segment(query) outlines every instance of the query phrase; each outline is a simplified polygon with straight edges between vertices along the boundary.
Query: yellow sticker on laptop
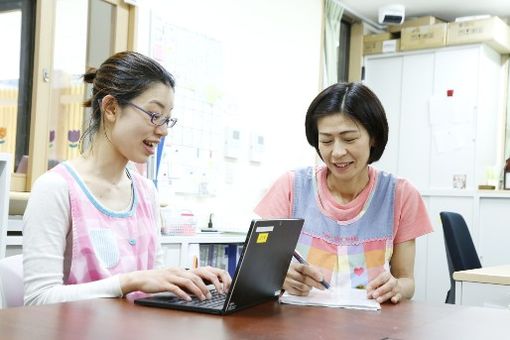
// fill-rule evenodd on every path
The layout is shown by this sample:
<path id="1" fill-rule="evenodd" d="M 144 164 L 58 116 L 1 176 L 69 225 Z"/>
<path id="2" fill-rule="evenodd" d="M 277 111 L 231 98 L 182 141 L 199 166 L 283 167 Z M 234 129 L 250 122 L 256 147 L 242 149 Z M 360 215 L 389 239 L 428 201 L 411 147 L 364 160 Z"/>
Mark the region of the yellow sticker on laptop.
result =
<path id="1" fill-rule="evenodd" d="M 269 233 L 259 233 L 257 237 L 257 239 L 256 243 L 266 243 L 268 238 Z"/>

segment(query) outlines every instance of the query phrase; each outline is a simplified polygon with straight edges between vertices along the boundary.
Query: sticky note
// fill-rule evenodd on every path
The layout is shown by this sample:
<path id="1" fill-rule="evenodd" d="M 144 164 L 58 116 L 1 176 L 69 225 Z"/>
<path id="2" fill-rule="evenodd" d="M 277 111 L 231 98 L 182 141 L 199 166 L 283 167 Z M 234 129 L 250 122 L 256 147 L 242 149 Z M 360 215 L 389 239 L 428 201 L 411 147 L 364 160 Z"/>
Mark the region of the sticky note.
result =
<path id="1" fill-rule="evenodd" d="M 268 238 L 269 233 L 259 233 L 257 237 L 257 239 L 256 243 L 266 243 Z"/>

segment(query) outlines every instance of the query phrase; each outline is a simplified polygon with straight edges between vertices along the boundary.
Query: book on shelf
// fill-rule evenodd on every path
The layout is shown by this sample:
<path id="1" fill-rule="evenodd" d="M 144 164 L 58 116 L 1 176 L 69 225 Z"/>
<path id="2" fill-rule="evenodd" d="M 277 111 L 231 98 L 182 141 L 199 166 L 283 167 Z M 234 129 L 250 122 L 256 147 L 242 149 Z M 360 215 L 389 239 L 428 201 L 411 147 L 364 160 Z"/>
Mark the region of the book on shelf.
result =
<path id="1" fill-rule="evenodd" d="M 239 259 L 240 252 L 242 249 L 242 245 L 236 244 L 200 244 L 199 257 L 200 255 L 200 266 L 208 266 L 217 267 L 228 271 L 231 276 L 233 276 L 235 272 L 236 266 Z"/>

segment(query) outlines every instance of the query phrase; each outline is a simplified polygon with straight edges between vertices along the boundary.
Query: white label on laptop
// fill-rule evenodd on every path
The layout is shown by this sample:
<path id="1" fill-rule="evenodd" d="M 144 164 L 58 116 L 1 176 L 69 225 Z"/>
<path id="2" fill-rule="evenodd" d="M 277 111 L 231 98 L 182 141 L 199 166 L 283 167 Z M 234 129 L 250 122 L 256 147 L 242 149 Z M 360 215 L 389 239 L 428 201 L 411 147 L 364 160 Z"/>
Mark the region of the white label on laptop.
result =
<path id="1" fill-rule="evenodd" d="M 273 231 L 274 227 L 275 226 L 265 226 L 263 227 L 257 227 L 256 230 L 257 233 L 264 232 L 269 232 Z"/>

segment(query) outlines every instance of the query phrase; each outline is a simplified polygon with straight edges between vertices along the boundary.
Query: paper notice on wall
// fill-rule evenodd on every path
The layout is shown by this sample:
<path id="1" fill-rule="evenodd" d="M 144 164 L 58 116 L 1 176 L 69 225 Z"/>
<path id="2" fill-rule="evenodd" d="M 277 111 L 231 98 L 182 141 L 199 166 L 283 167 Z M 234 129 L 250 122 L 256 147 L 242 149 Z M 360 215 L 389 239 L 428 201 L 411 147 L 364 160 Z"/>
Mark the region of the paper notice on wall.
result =
<path id="1" fill-rule="evenodd" d="M 432 96 L 429 101 L 429 110 L 430 126 L 444 126 L 452 123 L 454 124 L 472 122 L 474 109 L 467 98 L 455 97 Z"/>
<path id="2" fill-rule="evenodd" d="M 448 129 L 441 129 L 437 128 L 432 130 L 433 137 L 438 153 L 443 153 L 451 151 L 455 149 Z"/>
<path id="3" fill-rule="evenodd" d="M 471 134 L 470 135 L 470 131 L 469 125 L 463 125 L 459 126 L 437 127 L 432 129 L 433 138 L 437 149 L 438 153 L 443 153 L 450 152 L 455 150 L 464 148 L 469 142 Z"/>
<path id="4" fill-rule="evenodd" d="M 455 124 L 464 123 L 469 123 L 473 121 L 474 111 L 474 105 L 470 103 L 469 98 L 459 98 L 461 97 L 455 99 L 451 117 L 450 118 L 450 122 Z"/>
<path id="5" fill-rule="evenodd" d="M 450 114 L 448 106 L 449 102 L 443 97 L 436 96 L 432 96 L 429 101 L 429 110 L 430 126 L 438 126 L 443 125 L 449 120 L 448 118 Z"/>

